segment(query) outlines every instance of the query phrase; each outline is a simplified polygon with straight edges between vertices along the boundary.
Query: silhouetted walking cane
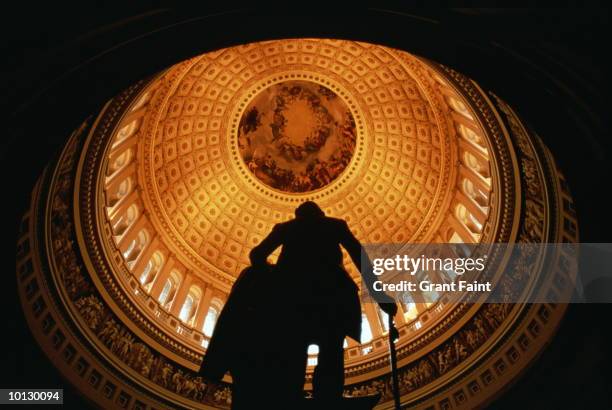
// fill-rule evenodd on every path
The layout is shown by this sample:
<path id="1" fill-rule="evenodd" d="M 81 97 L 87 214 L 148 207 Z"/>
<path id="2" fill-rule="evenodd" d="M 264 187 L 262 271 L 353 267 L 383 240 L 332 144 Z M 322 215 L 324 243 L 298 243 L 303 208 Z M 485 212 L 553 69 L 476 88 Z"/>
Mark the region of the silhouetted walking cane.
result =
<path id="1" fill-rule="evenodd" d="M 397 372 L 397 359 L 395 345 L 395 341 L 399 339 L 399 333 L 394 323 L 393 317 L 390 315 L 388 315 L 389 341 L 390 356 L 392 379 L 392 386 L 393 394 L 394 398 L 395 410 L 401 410 L 400 403 L 399 376 Z"/>

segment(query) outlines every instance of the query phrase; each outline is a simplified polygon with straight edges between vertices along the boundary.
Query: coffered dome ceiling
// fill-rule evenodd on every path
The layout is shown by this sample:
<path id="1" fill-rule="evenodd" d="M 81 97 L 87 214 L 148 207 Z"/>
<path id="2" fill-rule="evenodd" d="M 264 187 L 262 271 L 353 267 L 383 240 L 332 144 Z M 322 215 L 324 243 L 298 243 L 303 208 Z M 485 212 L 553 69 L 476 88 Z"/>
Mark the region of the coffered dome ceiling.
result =
<path id="1" fill-rule="evenodd" d="M 146 209 L 150 209 L 153 224 L 169 248 L 192 270 L 213 276 L 222 281 L 231 281 L 248 263 L 248 253 L 271 229 L 274 224 L 291 218 L 296 205 L 306 199 L 315 199 L 328 214 L 345 219 L 363 242 L 431 241 L 441 222 L 441 215 L 448 206 L 456 172 L 457 144 L 448 105 L 439 93 L 431 71 L 420 61 L 407 53 L 365 43 L 308 39 L 264 42 L 221 50 L 194 58 L 170 68 L 152 84 L 149 107 L 143 115 L 138 144 L 138 173 Z M 265 160 L 272 161 L 276 173 L 295 173 L 290 182 L 275 182 Z M 249 117 L 260 126 L 247 131 Z M 286 125 L 281 132 L 275 129 L 275 122 Z"/>

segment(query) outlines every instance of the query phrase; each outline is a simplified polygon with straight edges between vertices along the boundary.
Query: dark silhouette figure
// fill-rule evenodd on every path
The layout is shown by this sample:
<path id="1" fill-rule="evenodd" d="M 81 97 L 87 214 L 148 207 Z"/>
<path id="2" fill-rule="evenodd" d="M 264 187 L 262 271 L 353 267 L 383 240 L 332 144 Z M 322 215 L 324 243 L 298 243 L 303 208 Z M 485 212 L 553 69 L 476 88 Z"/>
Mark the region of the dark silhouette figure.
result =
<path id="1" fill-rule="evenodd" d="M 316 343 L 319 347 L 318 361 L 313 378 L 313 396 L 316 401 L 328 403 L 342 399 L 344 380 L 343 342 L 346 335 L 360 341 L 362 316 L 357 286 L 343 267 L 341 245 L 346 250 L 363 275 L 364 282 L 370 290 L 374 278 L 369 261 L 364 257 L 366 266 L 362 266 L 362 247 L 343 220 L 327 217 L 315 202 L 305 202 L 295 210 L 296 219 L 275 225 L 271 233 L 249 253 L 252 265 L 241 274 L 220 317 L 203 363 L 203 375 L 218 379 L 228 369 L 234 380 L 234 409 L 244 400 L 245 407 L 254 408 L 253 395 L 267 396 L 264 404 L 269 408 L 271 399 L 282 408 L 290 403 L 297 403 L 302 398 L 308 345 Z M 389 297 L 388 302 L 379 304 L 383 310 L 392 317 L 398 309 Z M 267 257 L 282 245 L 281 251 L 275 266 L 268 265 Z"/>

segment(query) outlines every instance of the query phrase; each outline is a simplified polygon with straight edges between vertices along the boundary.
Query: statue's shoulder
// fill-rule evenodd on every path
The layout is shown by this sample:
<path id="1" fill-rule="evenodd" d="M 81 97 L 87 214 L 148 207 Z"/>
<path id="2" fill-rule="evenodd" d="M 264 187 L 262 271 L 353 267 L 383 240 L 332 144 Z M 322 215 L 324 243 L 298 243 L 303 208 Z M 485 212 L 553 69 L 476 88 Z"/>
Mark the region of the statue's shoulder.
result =
<path id="1" fill-rule="evenodd" d="M 345 220 L 344 219 L 329 217 L 325 217 L 325 224 L 326 228 L 325 229 L 335 236 L 337 235 L 344 236 L 349 228 Z"/>
<path id="2" fill-rule="evenodd" d="M 283 231 L 289 229 L 291 229 L 292 226 L 295 225 L 295 219 L 293 219 L 291 220 L 277 223 L 273 228 L 274 230 L 279 231 Z"/>
<path id="3" fill-rule="evenodd" d="M 331 217 L 325 217 L 326 220 L 331 224 L 341 226 L 346 226 L 347 224 L 345 220 L 343 219 Z"/>

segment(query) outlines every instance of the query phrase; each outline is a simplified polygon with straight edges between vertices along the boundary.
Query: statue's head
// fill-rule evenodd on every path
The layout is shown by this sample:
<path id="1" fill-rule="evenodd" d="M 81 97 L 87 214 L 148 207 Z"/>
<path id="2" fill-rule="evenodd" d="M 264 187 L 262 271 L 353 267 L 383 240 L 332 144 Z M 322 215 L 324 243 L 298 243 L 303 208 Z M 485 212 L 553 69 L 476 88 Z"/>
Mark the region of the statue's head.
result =
<path id="1" fill-rule="evenodd" d="M 315 202 L 311 201 L 306 201 L 298 206 L 295 211 L 296 218 L 316 218 L 325 216 L 324 212 L 321 209 Z"/>

